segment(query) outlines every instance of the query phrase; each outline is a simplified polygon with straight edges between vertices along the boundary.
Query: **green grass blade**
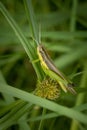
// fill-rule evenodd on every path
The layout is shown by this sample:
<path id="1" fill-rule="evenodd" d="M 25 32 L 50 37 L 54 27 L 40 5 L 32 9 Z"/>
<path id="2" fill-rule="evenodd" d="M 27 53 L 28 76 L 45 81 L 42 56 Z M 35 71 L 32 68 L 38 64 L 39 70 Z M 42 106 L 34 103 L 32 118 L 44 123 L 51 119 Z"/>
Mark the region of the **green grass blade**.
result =
<path id="1" fill-rule="evenodd" d="M 6 104 L 13 103 L 11 102 L 15 101 L 13 97 L 11 95 L 5 94 L 3 93 L 2 95 L 5 100 Z M 0 82 L 5 83 L 6 83 L 6 82 L 0 70 Z"/>
<path id="2" fill-rule="evenodd" d="M 87 48 L 87 44 L 83 44 L 80 46 L 79 44 L 79 47 L 75 49 L 73 49 L 70 53 L 62 55 L 60 58 L 56 58 L 55 63 L 59 68 L 63 68 L 71 64 L 72 63 L 73 63 L 78 60 L 82 58 L 82 57 L 87 55 L 86 52 Z"/>
<path id="3" fill-rule="evenodd" d="M 77 1 L 79 0 L 73 0 L 72 3 L 73 3 L 72 6 L 71 18 L 70 27 L 70 31 L 73 32 L 75 31 L 76 25 L 76 11 L 78 2 Z"/>
<path id="4" fill-rule="evenodd" d="M 70 40 L 74 37 L 75 38 L 87 38 L 87 31 L 77 31 L 73 32 L 65 31 L 46 31 L 42 32 L 42 37 L 45 38 L 49 38 L 55 40 Z"/>
<path id="5" fill-rule="evenodd" d="M 25 103 L 27 102 L 23 102 L 17 106 L 13 108 L 13 110 L 6 115 L 5 114 L 5 118 L 4 116 L 0 121 L 0 128 L 4 129 L 5 128 L 6 129 L 7 128 L 13 124 L 15 124 L 20 117 L 22 117 L 25 113 L 26 112 L 30 109 L 28 108 L 31 107 L 31 104 Z M 15 115 L 15 113 L 16 113 L 16 114 Z"/>
<path id="6" fill-rule="evenodd" d="M 68 117 L 74 119 L 75 119 L 85 124 L 87 124 L 87 119 L 86 121 L 87 117 L 87 116 L 78 111 L 77 111 L 73 109 L 62 106 L 53 102 L 49 101 L 45 99 L 43 99 L 34 95 L 23 91 L 16 88 L 14 88 L 8 85 L 1 83 L 0 92 L 9 94 L 13 96 L 21 99 L 32 103 L 35 104 L 40 105 L 38 106 L 44 107 L 50 110 L 52 110 L 52 111 Z"/>
<path id="7" fill-rule="evenodd" d="M 33 10 L 32 4 L 31 0 L 24 0 L 25 7 L 28 20 L 32 29 L 33 35 L 33 36 L 37 42 L 35 43 L 39 43 L 39 31 L 37 27 L 35 16 Z"/>
<path id="8" fill-rule="evenodd" d="M 10 15 L 9 13 L 1 2 L 0 3 L 0 9 L 2 13 L 3 14 L 10 25 L 18 38 L 23 46 L 27 54 L 31 61 L 35 60 L 36 58 L 37 60 L 37 54 L 35 53 L 36 51 L 34 47 L 33 49 L 31 43 L 28 42 L 30 41 L 28 41 L 23 33 L 17 24 L 14 20 Z M 42 79 L 42 71 L 39 69 L 40 67 L 38 63 L 37 64 L 33 64 L 33 61 L 32 63 L 34 68 L 39 79 Z"/>

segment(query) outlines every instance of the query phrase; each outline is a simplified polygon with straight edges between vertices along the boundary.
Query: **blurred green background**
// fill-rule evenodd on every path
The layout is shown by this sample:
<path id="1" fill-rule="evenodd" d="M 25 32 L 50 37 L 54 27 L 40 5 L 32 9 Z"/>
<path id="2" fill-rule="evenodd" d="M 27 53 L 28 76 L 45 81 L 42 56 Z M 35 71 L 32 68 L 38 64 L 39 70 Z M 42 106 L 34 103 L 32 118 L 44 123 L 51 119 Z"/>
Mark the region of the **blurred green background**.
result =
<path id="1" fill-rule="evenodd" d="M 62 94 L 60 98 L 58 99 L 57 103 L 58 103 L 65 106 L 71 107 L 75 105 L 80 105 L 84 103 L 87 103 L 87 95 L 86 97 L 87 91 L 87 0 L 32 0 L 32 4 L 35 15 L 35 23 L 37 24 L 38 30 L 38 36 L 40 32 L 41 38 L 41 43 L 45 46 L 53 60 L 56 66 L 70 78 L 71 78 L 74 83 L 75 83 L 77 93 L 77 97 L 70 94 Z M 8 84 L 17 88 L 30 92 L 34 91 L 36 87 L 37 77 L 37 76 L 34 69 L 32 65 L 32 62 L 27 55 L 25 51 L 18 38 L 5 18 L 0 11 L 0 70 L 3 75 L 4 78 Z M 31 39 L 31 37 L 33 37 L 31 25 L 28 20 L 26 14 L 25 8 L 23 0 L 0 0 L 4 5 L 23 32 L 23 33 L 29 42 L 30 40 L 33 45 L 33 43 Z M 85 130 L 87 129 L 87 125 L 86 124 L 84 125 L 80 124 L 78 128 L 72 129 L 72 127 L 70 127 L 71 121 L 71 120 L 64 118 L 66 117 L 60 118 L 62 117 L 58 118 L 60 119 L 56 118 L 53 120 L 48 121 L 46 126 L 45 124 L 45 126 L 44 130 L 54 130 L 52 129 L 59 130 L 63 129 L 66 130 L 77 130 L 77 129 L 81 130 Z M 2 108 L 7 105 L 2 101 L 4 100 L 2 94 L 1 96 L 1 102 L 0 107 Z M 15 126 L 14 127 L 10 127 L 8 128 L 9 130 L 13 129 L 15 130 L 19 128 Z M 50 129 L 49 125 L 51 121 L 53 124 L 51 128 Z M 84 112 L 87 114 L 87 111 Z M 22 129 L 21 127 L 20 130 Z"/>

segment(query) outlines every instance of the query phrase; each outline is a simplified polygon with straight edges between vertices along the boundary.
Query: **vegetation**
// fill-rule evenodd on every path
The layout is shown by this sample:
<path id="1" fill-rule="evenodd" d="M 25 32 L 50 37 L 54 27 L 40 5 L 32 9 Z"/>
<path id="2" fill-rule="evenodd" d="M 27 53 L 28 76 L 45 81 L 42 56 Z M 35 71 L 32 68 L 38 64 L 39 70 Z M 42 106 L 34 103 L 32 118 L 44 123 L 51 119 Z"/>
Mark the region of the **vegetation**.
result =
<path id="1" fill-rule="evenodd" d="M 49 0 L 16 0 L 1 0 L 0 5 L 0 130 L 54 130 L 86 130 L 87 128 L 87 74 L 87 1 L 85 0 Z M 47 89 L 49 87 L 48 91 L 54 91 L 55 84 L 53 80 L 49 78 L 45 80 L 45 75 L 41 66 L 38 60 L 37 51 L 37 45 L 40 41 L 46 48 L 49 54 L 52 58 L 54 63 L 68 78 L 72 80 L 75 85 L 74 89 L 75 89 L 78 94 L 74 95 L 68 92 L 66 93 L 61 90 L 56 89 L 56 93 L 59 92 L 54 98 L 56 100 L 43 99 L 39 92 L 37 85 L 39 86 L 41 94 L 43 95 L 41 87 L 43 85 Z M 47 91 L 46 90 L 45 97 L 50 97 L 46 95 Z M 36 90 L 38 94 L 34 95 Z M 46 83 L 48 83 L 47 88 L 46 87 Z M 40 84 L 38 85 L 38 81 Z"/>

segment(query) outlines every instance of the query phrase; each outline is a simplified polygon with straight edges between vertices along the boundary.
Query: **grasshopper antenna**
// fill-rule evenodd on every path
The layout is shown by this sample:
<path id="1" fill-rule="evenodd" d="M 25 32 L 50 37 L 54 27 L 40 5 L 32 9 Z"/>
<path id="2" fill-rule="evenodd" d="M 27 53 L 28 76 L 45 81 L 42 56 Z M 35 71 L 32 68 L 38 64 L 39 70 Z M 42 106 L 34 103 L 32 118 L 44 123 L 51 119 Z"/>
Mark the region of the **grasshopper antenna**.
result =
<path id="1" fill-rule="evenodd" d="M 37 45 L 39 44 L 37 40 L 33 37 L 31 37 L 33 41 L 35 41 Z"/>
<path id="2" fill-rule="evenodd" d="M 41 42 L 41 24 L 39 24 L 39 41 L 38 41 L 33 37 L 32 36 L 30 37 L 34 40 L 32 41 L 35 41 L 38 46 Z"/>

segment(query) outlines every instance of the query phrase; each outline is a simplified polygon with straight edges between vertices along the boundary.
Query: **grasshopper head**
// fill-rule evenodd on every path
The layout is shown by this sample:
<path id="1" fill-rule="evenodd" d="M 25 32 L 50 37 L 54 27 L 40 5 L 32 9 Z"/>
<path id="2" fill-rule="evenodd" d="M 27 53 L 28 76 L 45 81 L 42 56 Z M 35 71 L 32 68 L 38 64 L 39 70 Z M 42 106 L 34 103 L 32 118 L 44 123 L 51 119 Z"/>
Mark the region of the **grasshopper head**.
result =
<path id="1" fill-rule="evenodd" d="M 37 53 L 40 60 L 41 62 L 43 60 L 42 53 L 43 55 L 43 50 L 42 45 L 38 45 L 37 48 Z"/>
<path id="2" fill-rule="evenodd" d="M 39 57 L 40 61 L 44 61 L 44 59 L 46 56 L 46 51 L 42 45 L 40 43 L 37 47 L 37 53 Z"/>

